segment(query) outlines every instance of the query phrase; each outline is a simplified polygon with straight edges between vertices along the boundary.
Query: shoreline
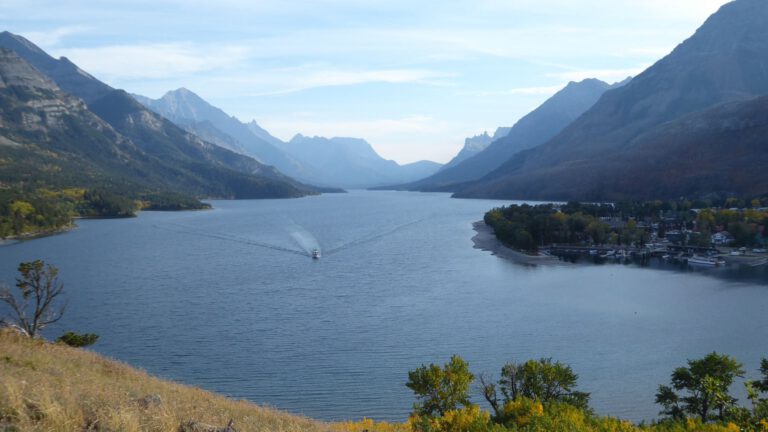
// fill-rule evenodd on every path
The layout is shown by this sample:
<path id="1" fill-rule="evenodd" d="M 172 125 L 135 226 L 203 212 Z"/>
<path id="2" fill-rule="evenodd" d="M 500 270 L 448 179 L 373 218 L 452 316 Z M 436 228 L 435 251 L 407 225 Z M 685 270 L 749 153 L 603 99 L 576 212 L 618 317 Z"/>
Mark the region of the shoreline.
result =
<path id="1" fill-rule="evenodd" d="M 4 238 L 0 238 L 0 247 L 16 244 L 21 242 L 33 240 L 67 233 L 77 228 L 77 225 L 74 220 L 69 225 L 54 229 L 20 234 L 20 235 L 11 236 Z"/>
<path id="2" fill-rule="evenodd" d="M 477 234 L 471 238 L 475 246 L 473 248 L 489 252 L 498 257 L 515 263 L 528 266 L 547 265 L 565 265 L 567 264 L 555 257 L 546 255 L 538 255 L 534 256 L 525 254 L 510 248 L 506 246 L 497 239 L 491 228 L 482 221 L 476 221 L 472 225 Z"/>

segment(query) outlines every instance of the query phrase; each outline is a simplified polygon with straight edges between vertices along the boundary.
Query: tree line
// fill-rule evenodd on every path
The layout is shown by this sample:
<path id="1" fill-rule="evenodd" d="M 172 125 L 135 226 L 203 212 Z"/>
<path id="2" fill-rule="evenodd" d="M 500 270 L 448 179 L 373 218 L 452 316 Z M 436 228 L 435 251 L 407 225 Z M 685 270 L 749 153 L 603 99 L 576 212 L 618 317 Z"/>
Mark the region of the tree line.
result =
<path id="1" fill-rule="evenodd" d="M 623 202 L 612 204 L 595 204 L 571 202 L 566 204 L 514 205 L 491 209 L 484 217 L 485 223 L 492 227 L 497 238 L 513 248 L 535 254 L 539 247 L 552 244 L 615 245 L 628 245 L 643 246 L 649 242 L 654 231 L 661 238 L 670 230 L 683 230 L 691 232 L 683 241 L 698 246 L 710 246 L 712 233 L 728 231 L 733 239 L 732 246 L 765 246 L 768 242 L 768 211 L 762 200 L 753 200 L 744 208 L 716 207 L 694 207 L 697 202 L 675 201 Z M 724 205 L 745 203 L 737 201 L 725 201 Z M 611 224 L 606 221 L 619 222 Z"/>
<path id="2" fill-rule="evenodd" d="M 60 189 L 8 187 L 0 190 L 0 239 L 25 235 L 32 235 L 56 231 L 71 225 L 74 217 L 113 218 L 132 217 L 140 210 L 186 210 L 210 208 L 210 205 L 201 202 L 194 198 L 167 192 L 127 193 L 105 189 L 94 189 L 72 188 Z"/>
<path id="3" fill-rule="evenodd" d="M 467 362 L 457 355 L 441 366 L 436 364 L 424 365 L 409 372 L 406 386 L 413 391 L 417 399 L 408 422 L 409 429 L 418 432 L 454 432 L 559 431 L 659 431 L 768 432 L 768 359 L 763 359 L 759 371 L 761 378 L 745 382 L 750 406 L 740 406 L 730 390 L 735 380 L 744 377 L 745 372 L 742 364 L 732 357 L 713 352 L 700 359 L 691 360 L 673 371 L 669 385 L 659 385 L 655 403 L 660 404 L 662 418 L 650 424 L 635 425 L 627 421 L 596 415 L 589 405 L 590 394 L 576 390 L 578 375 L 567 365 L 547 358 L 519 363 L 511 362 L 503 366 L 497 382 L 480 375 L 479 387 L 490 410 L 486 410 L 471 402 L 470 387 L 475 380 Z"/>

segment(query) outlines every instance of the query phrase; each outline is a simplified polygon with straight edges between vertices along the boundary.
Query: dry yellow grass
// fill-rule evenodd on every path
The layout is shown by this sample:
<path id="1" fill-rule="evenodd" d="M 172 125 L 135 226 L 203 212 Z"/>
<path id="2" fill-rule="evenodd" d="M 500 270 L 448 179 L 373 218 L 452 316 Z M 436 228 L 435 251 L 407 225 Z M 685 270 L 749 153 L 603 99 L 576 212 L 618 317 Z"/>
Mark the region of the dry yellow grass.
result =
<path id="1" fill-rule="evenodd" d="M 337 429 L 339 425 L 332 425 L 258 406 L 248 402 L 229 399 L 200 389 L 161 380 L 121 363 L 107 359 L 89 351 L 27 338 L 8 331 L 0 331 L 0 430 L 61 432 L 84 431 L 178 431 L 183 423 L 193 421 L 223 427 L 232 419 L 238 431 L 290 432 L 295 431 L 329 431 Z M 142 403 L 141 399 L 151 395 L 160 396 L 161 403 Z"/>

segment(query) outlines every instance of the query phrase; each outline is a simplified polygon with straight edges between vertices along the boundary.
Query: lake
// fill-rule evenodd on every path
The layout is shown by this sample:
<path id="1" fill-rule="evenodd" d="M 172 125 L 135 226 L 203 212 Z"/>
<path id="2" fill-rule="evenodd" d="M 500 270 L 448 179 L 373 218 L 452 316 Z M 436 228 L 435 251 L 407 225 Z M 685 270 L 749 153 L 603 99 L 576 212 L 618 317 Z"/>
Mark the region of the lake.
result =
<path id="1" fill-rule="evenodd" d="M 215 201 L 212 212 L 144 212 L 137 218 L 117 220 L 82 220 L 71 233 L 0 247 L 0 280 L 12 283 L 18 262 L 41 258 L 60 268 L 70 304 L 63 320 L 45 334 L 52 338 L 67 330 L 98 333 L 101 337 L 94 350 L 164 377 L 236 397 L 325 420 L 371 418 L 403 421 L 415 400 L 405 385 L 408 371 L 424 363 L 445 362 L 454 352 L 468 360 L 474 373 L 497 376 L 505 361 L 549 357 L 570 364 L 580 376 L 580 390 L 592 393 L 592 406 L 600 413 L 636 420 L 655 418 L 659 409 L 653 402 L 657 384 L 667 383 L 673 369 L 714 350 L 735 356 L 745 364 L 749 377 L 756 377 L 760 358 L 768 355 L 768 279 L 764 270 L 720 269 L 688 271 L 659 264 L 648 268 L 632 265 L 574 265 L 525 267 L 473 248 L 473 226 L 490 208 L 511 202 L 450 199 L 448 195 L 395 192 L 355 192 L 291 200 Z M 322 251 L 322 260 L 312 260 L 307 252 L 316 247 Z M 482 399 L 474 387 L 476 403 Z"/>

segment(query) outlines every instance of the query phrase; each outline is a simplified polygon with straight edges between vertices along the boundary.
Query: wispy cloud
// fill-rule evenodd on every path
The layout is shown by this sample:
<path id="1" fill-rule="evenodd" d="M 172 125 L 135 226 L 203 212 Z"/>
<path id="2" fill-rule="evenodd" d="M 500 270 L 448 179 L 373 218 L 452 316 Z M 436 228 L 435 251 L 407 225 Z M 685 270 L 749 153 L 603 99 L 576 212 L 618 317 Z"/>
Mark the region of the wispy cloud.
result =
<path id="1" fill-rule="evenodd" d="M 235 45 L 225 46 L 199 45 L 188 43 L 172 43 L 168 44 L 120 45 L 103 46 L 92 48 L 80 48 L 57 50 L 57 52 L 72 59 L 84 69 L 107 80 L 126 80 L 164 78 L 223 69 L 237 64 L 247 58 L 249 48 Z"/>
<path id="2" fill-rule="evenodd" d="M 235 80 L 242 84 L 253 89 L 268 87 L 272 90 L 249 92 L 250 96 L 263 96 L 287 94 L 315 88 L 326 87 L 355 85 L 371 83 L 378 83 L 399 84 L 412 83 L 439 86 L 447 86 L 451 85 L 450 79 L 454 74 L 422 69 L 394 69 L 364 70 L 327 68 L 323 66 L 307 66 L 299 68 L 264 71 Z"/>
<path id="3" fill-rule="evenodd" d="M 65 26 L 43 31 L 30 31 L 20 32 L 21 35 L 38 45 L 44 48 L 53 48 L 59 45 L 67 37 L 88 32 L 92 28 L 85 26 Z"/>

